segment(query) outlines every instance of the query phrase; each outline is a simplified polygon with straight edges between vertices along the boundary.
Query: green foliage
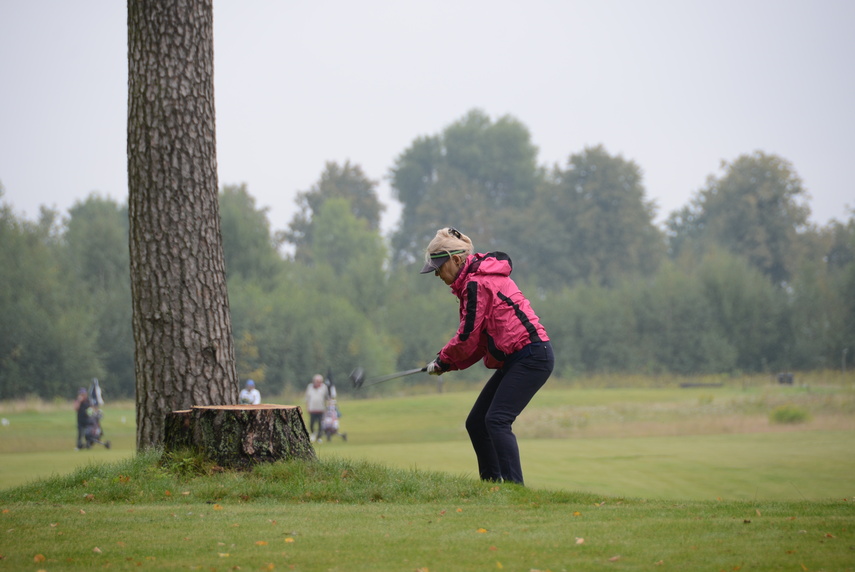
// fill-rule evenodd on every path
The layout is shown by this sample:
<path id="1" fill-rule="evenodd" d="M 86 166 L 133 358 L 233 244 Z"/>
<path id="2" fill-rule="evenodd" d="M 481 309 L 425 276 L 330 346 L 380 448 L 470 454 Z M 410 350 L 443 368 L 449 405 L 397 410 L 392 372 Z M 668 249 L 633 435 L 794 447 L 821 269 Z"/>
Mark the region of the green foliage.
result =
<path id="1" fill-rule="evenodd" d="M 313 243 L 314 263 L 309 270 L 309 276 L 315 279 L 315 287 L 318 292 L 343 298 L 368 318 L 374 317 L 383 303 L 386 288 L 386 273 L 384 267 L 388 255 L 385 246 L 378 232 L 367 227 L 365 221 L 351 214 L 348 201 L 344 199 L 330 199 L 319 208 L 314 220 L 315 239 Z"/>
<path id="2" fill-rule="evenodd" d="M 266 384 L 258 386 L 262 394 L 277 393 L 286 388 L 305 388 L 314 373 L 326 373 L 329 368 L 333 372 L 335 380 L 341 383 L 356 365 L 363 365 L 376 371 L 392 371 L 394 357 L 387 349 L 387 337 L 346 299 L 318 291 L 307 273 L 292 281 L 284 278 L 272 292 L 263 292 L 256 285 L 237 281 L 229 282 L 234 335 L 240 340 L 248 332 L 254 340 L 257 352 L 256 365 L 263 364 Z M 238 372 L 243 377 L 248 377 L 248 372 Z"/>
<path id="3" fill-rule="evenodd" d="M 530 242 L 524 266 L 525 272 L 541 272 L 551 280 L 544 286 L 552 287 L 582 282 L 593 285 L 614 286 L 632 275 L 652 275 L 665 253 L 664 238 L 653 222 L 655 211 L 653 204 L 646 199 L 640 169 L 634 162 L 611 156 L 601 145 L 570 156 L 565 170 L 555 168 L 548 183 L 544 186 L 528 216 L 539 220 L 535 233 L 522 233 Z"/>
<path id="4" fill-rule="evenodd" d="M 315 223 L 322 206 L 330 199 L 344 199 L 348 201 L 350 211 L 354 217 L 365 222 L 370 230 L 379 232 L 381 214 L 386 207 L 379 202 L 376 192 L 377 182 L 368 179 L 359 165 L 352 165 L 348 160 L 343 166 L 328 161 L 318 183 L 309 190 L 298 194 L 296 201 L 300 209 L 299 213 L 295 215 L 287 231 L 281 234 L 282 239 L 294 245 L 296 260 L 310 264 L 314 258 L 313 248 L 317 240 Z"/>
<path id="5" fill-rule="evenodd" d="M 94 321 L 93 328 L 97 333 L 98 351 L 106 378 L 102 379 L 108 397 L 126 397 L 134 394 L 134 343 L 133 339 L 128 240 L 128 209 L 112 200 L 92 194 L 84 201 L 76 202 L 69 211 L 69 216 L 65 224 L 63 265 L 66 275 L 76 277 L 68 289 L 80 288 L 75 295 L 79 304 Z"/>
<path id="6" fill-rule="evenodd" d="M 742 155 L 729 164 L 723 163 L 724 175 L 720 178 L 710 177 L 706 187 L 699 192 L 689 206 L 671 215 L 668 222 L 672 253 L 677 257 L 684 248 L 703 248 L 711 244 L 718 244 L 735 254 L 744 257 L 774 283 L 779 284 L 789 279 L 793 273 L 793 266 L 799 255 L 798 233 L 806 228 L 810 210 L 804 202 L 807 193 L 789 161 L 759 151 L 749 155 Z"/>
<path id="7" fill-rule="evenodd" d="M 37 224 L 18 220 L 7 205 L 0 206 L 0 311 L 0 398 L 6 399 L 33 394 L 45 396 L 73 396 L 78 386 L 103 373 L 97 352 L 98 330 L 86 306 L 78 303 L 75 280 L 61 272 L 62 248 L 55 238 L 55 213 L 43 209 L 41 221 Z"/>
<path id="8" fill-rule="evenodd" d="M 769 419 L 771 423 L 780 424 L 799 424 L 809 421 L 811 417 L 808 411 L 798 406 L 790 404 L 785 404 L 777 407 L 769 414 Z"/>
<path id="9" fill-rule="evenodd" d="M 158 462 L 158 466 L 167 473 L 181 480 L 187 480 L 196 477 L 214 474 L 223 470 L 199 452 L 191 450 L 179 450 L 175 451 L 164 452 Z"/>
<path id="10" fill-rule="evenodd" d="M 456 331 L 459 321 L 457 300 L 444 283 L 432 275 L 422 275 L 413 269 L 401 269 L 390 276 L 382 320 L 390 335 L 390 349 L 397 355 L 396 370 L 405 370 L 423 366 L 435 357 L 440 350 Z"/>
<path id="11" fill-rule="evenodd" d="M 238 186 L 224 186 L 219 196 L 221 228 L 226 269 L 229 277 L 235 276 L 259 282 L 269 288 L 282 268 L 282 260 L 278 253 L 272 236 L 266 208 L 257 209 L 255 199 L 249 194 L 246 184 Z"/>
<path id="12" fill-rule="evenodd" d="M 435 135 L 419 137 L 399 155 L 389 173 L 393 190 L 402 204 L 401 220 L 388 240 L 380 235 L 377 185 L 356 164 L 327 163 L 317 183 L 297 197 L 299 211 L 285 232 L 274 230 L 245 185 L 223 187 L 219 201 L 237 367 L 241 379 L 255 378 L 264 396 L 303 389 L 313 373 L 331 373 L 342 391 L 348 392 L 347 374 L 358 365 L 374 376 L 424 365 L 452 336 L 458 324 L 458 302 L 435 277 L 418 275 L 424 246 L 439 226 L 454 224 L 474 238 L 476 251 L 505 250 L 514 261 L 514 276 L 545 324 L 556 351 L 556 375 L 570 377 L 617 372 L 704 375 L 855 367 L 855 218 L 818 227 L 807 225 L 806 194 L 793 167 L 785 159 L 760 152 L 738 157 L 708 182 L 687 207 L 671 214 L 666 225 L 671 258 L 663 260 L 663 233 L 653 223 L 655 207 L 646 197 L 640 166 L 597 145 L 569 155 L 566 164 L 547 171 L 537 165 L 537 150 L 526 127 L 512 116 L 493 119 L 474 109 Z M 59 214 L 45 209 L 38 223 L 21 220 L 3 203 L 0 210 L 0 397 L 66 397 L 98 376 L 109 398 L 134 395 L 134 371 L 127 238 L 127 207 L 94 195 L 73 205 L 61 225 Z M 477 365 L 455 378 L 480 382 L 489 374 Z M 294 255 L 283 256 L 277 248 L 287 238 Z"/>
<path id="13" fill-rule="evenodd" d="M 459 120 L 446 127 L 440 135 L 419 138 L 397 158 L 391 173 L 391 184 L 402 207 L 401 221 L 392 238 L 392 262 L 395 269 L 420 259 L 425 246 L 438 228 L 449 225 L 456 226 L 471 237 L 477 249 L 481 245 L 490 250 L 496 250 L 517 242 L 505 223 L 506 218 L 532 200 L 542 174 L 536 163 L 537 150 L 526 127 L 508 115 L 493 122 L 482 110 L 472 110 Z"/>

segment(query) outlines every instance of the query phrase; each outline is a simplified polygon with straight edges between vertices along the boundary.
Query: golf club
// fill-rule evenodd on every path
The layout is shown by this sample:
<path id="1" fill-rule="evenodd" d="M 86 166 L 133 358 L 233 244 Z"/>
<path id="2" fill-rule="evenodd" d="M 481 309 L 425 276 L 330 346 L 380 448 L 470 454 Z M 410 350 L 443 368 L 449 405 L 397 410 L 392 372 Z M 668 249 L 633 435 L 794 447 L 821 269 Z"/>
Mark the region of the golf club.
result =
<path id="1" fill-rule="evenodd" d="M 427 367 L 418 368 L 399 372 L 371 379 L 366 381 L 363 368 L 358 367 L 350 373 L 350 378 L 355 388 L 358 389 L 364 386 L 368 386 L 421 372 L 427 371 Z"/>

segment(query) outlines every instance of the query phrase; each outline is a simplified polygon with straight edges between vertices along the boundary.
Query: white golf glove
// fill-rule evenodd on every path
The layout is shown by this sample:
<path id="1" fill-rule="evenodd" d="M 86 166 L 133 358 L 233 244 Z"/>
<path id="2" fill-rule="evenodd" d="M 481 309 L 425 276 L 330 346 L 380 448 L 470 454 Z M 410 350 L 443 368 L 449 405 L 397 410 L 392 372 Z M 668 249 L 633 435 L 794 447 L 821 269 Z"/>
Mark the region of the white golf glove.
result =
<path id="1" fill-rule="evenodd" d="M 426 370 L 429 375 L 441 375 L 444 371 L 439 364 L 437 360 L 435 360 L 427 364 Z"/>

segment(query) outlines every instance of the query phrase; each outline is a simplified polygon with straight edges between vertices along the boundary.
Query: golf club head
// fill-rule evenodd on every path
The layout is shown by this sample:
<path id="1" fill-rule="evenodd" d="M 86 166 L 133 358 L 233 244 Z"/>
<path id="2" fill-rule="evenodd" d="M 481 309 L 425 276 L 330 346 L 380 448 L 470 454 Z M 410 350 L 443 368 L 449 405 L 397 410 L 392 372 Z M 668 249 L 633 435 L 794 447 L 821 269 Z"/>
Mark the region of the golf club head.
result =
<path id="1" fill-rule="evenodd" d="M 357 367 L 350 373 L 350 378 L 353 383 L 355 389 L 361 388 L 365 380 L 365 376 L 363 368 Z"/>

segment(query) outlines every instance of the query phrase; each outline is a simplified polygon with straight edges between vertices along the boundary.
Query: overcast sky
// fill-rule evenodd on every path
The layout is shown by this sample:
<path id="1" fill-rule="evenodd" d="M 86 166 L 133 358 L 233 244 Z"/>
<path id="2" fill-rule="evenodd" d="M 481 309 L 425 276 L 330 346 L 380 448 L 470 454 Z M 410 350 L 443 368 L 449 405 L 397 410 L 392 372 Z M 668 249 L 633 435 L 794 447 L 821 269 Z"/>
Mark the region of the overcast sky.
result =
<path id="1" fill-rule="evenodd" d="M 389 206 L 383 227 L 389 231 L 400 213 L 387 186 L 388 169 L 416 137 L 437 134 L 475 107 L 495 119 L 510 114 L 529 128 L 542 165 L 565 164 L 568 157 L 596 144 L 641 166 L 648 198 L 658 205 L 657 222 L 688 203 L 710 175 L 721 176 L 720 163 L 759 150 L 790 160 L 811 196 L 812 221 L 846 220 L 855 204 L 852 163 L 855 159 L 855 5 L 853 0 L 518 0 L 326 0 L 300 1 L 214 0 L 215 88 L 220 185 L 245 183 L 260 207 L 268 207 L 272 229 L 284 229 L 295 213 L 294 195 L 316 184 L 327 161 L 356 163 L 379 184 L 380 200 Z M 42 204 L 64 211 L 93 192 L 126 202 L 127 31 L 124 0 L 0 0 L 0 181 L 16 214 L 35 220 Z"/>

